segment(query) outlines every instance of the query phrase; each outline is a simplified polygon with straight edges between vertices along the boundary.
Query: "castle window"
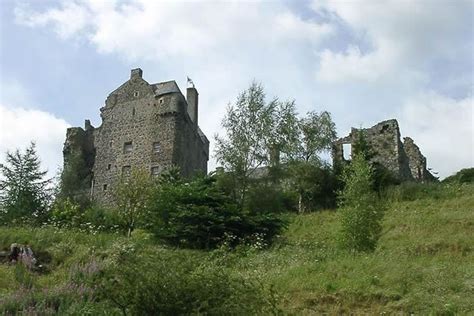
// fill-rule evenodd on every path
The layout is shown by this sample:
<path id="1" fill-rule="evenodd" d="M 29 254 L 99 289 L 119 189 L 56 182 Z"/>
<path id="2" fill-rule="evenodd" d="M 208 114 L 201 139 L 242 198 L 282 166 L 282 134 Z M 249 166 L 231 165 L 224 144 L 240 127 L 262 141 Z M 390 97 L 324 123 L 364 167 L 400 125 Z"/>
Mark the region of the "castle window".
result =
<path id="1" fill-rule="evenodd" d="M 108 170 L 112 169 L 111 168 L 111 164 L 108 164 L 107 169 Z"/>
<path id="2" fill-rule="evenodd" d="M 135 116 L 136 110 L 135 112 L 135 108 L 133 108 L 132 113 L 133 116 Z"/>
<path id="3" fill-rule="evenodd" d="M 161 104 L 164 102 L 163 98 L 160 98 L 159 101 L 160 105 Z"/>
<path id="4" fill-rule="evenodd" d="M 153 152 L 158 153 L 161 151 L 161 146 L 159 142 L 154 142 L 153 145 Z"/>
<path id="5" fill-rule="evenodd" d="M 108 188 L 107 184 L 104 184 L 103 187 L 103 191 L 107 191 L 107 186 Z"/>
<path id="6" fill-rule="evenodd" d="M 133 148 L 133 146 L 132 142 L 125 142 L 124 145 L 123 151 L 124 153 L 128 153 L 132 152 Z"/>
<path id="7" fill-rule="evenodd" d="M 109 147 L 113 147 L 114 142 L 113 141 L 112 139 L 109 143 Z"/>
<path id="8" fill-rule="evenodd" d="M 135 91 L 133 95 L 134 97 L 138 97 L 139 95 L 139 91 Z"/>
<path id="9" fill-rule="evenodd" d="M 352 149 L 351 144 L 343 144 L 343 158 L 346 160 L 351 160 L 352 153 Z"/>
<path id="10" fill-rule="evenodd" d="M 154 177 L 156 177 L 160 175 L 161 169 L 159 166 L 155 166 L 151 168 L 151 175 Z"/>
<path id="11" fill-rule="evenodd" d="M 127 165 L 128 166 L 123 166 L 122 169 L 122 176 L 129 176 L 131 173 L 131 166 Z"/>

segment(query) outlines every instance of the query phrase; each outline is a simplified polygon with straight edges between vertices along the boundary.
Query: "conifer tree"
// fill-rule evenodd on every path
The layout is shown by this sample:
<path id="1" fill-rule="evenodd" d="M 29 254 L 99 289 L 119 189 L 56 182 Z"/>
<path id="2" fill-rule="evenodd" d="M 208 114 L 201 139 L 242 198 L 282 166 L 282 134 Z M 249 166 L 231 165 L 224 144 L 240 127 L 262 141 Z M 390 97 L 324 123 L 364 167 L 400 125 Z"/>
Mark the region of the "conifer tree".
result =
<path id="1" fill-rule="evenodd" d="M 32 142 L 23 154 L 18 149 L 14 152 L 6 152 L 6 164 L 0 164 L 0 171 L 1 175 L 0 182 L 0 203 L 1 207 L 0 214 L 1 222 L 6 223 L 41 223 L 45 218 L 50 195 L 48 186 L 52 180 L 45 178 L 48 171 L 41 171 L 40 166 L 40 158 L 37 156 L 35 143 Z"/>

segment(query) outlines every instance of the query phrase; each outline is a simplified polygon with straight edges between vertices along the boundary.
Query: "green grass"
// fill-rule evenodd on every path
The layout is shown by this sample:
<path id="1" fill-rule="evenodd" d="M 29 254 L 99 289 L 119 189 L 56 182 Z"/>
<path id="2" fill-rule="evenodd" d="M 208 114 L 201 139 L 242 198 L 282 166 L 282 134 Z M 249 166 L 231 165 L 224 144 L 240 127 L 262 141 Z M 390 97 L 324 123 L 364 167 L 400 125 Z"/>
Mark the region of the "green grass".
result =
<path id="1" fill-rule="evenodd" d="M 267 292 L 271 292 L 280 310 L 287 314 L 348 314 L 413 313 L 417 314 L 462 315 L 474 313 L 474 198 L 474 184 L 452 187 L 437 185 L 430 187 L 416 188 L 416 198 L 403 192 L 391 195 L 389 208 L 383 222 L 384 230 L 376 250 L 372 253 L 351 254 L 340 250 L 337 246 L 339 224 L 337 211 L 325 211 L 303 215 L 288 215 L 290 222 L 288 229 L 271 248 L 264 250 L 246 247 L 229 252 L 222 249 L 211 252 L 202 252 L 163 248 L 137 236 L 134 242 L 146 244 L 149 250 L 181 253 L 187 256 L 196 257 L 206 265 L 211 264 L 223 269 L 229 274 L 242 276 L 245 280 L 256 280 Z M 50 273 L 35 276 L 35 285 L 40 289 L 53 287 L 66 281 L 72 265 L 90 260 L 91 254 L 98 253 L 112 246 L 120 236 L 108 234 L 89 235 L 82 233 L 49 229 L 0 228 L 0 248 L 7 249 L 10 243 L 28 241 L 35 250 L 51 257 L 48 264 Z M 15 278 L 14 267 L 0 264 L 0 297 L 18 290 L 19 285 Z"/>

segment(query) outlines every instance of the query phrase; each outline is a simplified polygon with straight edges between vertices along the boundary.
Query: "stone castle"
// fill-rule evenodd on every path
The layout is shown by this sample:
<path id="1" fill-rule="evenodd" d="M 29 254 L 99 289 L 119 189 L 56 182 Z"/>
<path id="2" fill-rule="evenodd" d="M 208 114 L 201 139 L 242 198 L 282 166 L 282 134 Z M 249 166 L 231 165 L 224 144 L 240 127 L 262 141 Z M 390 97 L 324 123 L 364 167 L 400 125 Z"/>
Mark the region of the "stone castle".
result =
<path id="1" fill-rule="evenodd" d="M 174 80 L 154 84 L 150 84 L 142 78 L 142 69 L 132 69 L 130 79 L 108 95 L 104 107 L 100 108 L 102 125 L 94 128 L 87 119 L 84 128 L 72 127 L 67 130 L 66 140 L 63 151 L 65 170 L 73 155 L 80 154 L 90 184 L 85 188 L 81 188 L 83 194 L 90 194 L 93 200 L 102 205 L 112 205 L 114 200 L 113 192 L 121 177 L 129 174 L 133 168 L 147 169 L 151 176 L 157 176 L 164 170 L 172 166 L 179 167 L 183 176 L 189 176 L 198 171 L 207 172 L 207 164 L 209 156 L 209 141 L 198 126 L 198 93 L 194 86 L 187 88 L 186 99 Z"/>
<path id="2" fill-rule="evenodd" d="M 427 168 L 426 158 L 422 154 L 419 148 L 410 137 L 405 137 L 402 144 L 398 122 L 394 119 L 381 122 L 370 128 L 364 129 L 360 129 L 352 128 L 351 132 L 348 136 L 338 139 L 333 145 L 333 152 L 332 154 L 334 162 L 346 161 L 350 159 L 351 146 L 357 141 L 360 132 L 364 133 L 365 138 L 370 145 L 374 152 L 373 160 L 386 168 L 390 171 L 401 181 L 412 181 L 423 182 L 437 180 Z"/>

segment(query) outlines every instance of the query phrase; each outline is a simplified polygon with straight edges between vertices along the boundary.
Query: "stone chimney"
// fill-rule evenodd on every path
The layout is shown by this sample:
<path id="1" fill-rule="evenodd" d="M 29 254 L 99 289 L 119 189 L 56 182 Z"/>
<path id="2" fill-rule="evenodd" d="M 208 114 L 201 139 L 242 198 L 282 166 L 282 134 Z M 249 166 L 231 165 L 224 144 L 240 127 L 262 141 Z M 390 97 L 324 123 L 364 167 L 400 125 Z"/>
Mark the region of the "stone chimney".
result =
<path id="1" fill-rule="evenodd" d="M 188 105 L 188 113 L 193 123 L 197 126 L 198 124 L 198 93 L 196 88 L 194 87 L 191 87 L 187 88 L 187 97 L 186 97 Z"/>
<path id="2" fill-rule="evenodd" d="M 130 79 L 138 78 L 142 78 L 143 71 L 141 70 L 143 69 L 137 68 L 131 70 L 131 74 Z"/>

